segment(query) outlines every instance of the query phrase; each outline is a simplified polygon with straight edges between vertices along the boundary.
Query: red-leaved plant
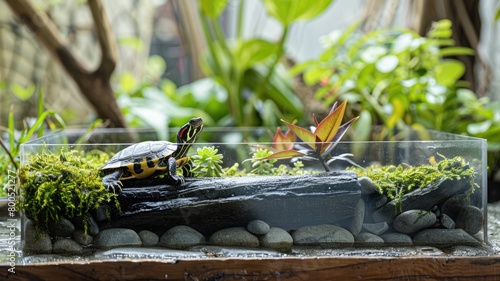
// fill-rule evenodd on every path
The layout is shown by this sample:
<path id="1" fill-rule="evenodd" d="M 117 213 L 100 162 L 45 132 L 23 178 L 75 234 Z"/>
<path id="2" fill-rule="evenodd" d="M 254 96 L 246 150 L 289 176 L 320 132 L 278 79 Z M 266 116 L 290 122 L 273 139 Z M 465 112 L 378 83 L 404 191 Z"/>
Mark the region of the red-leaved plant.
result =
<path id="1" fill-rule="evenodd" d="M 347 103 L 344 101 L 341 105 L 337 107 L 337 101 L 333 106 L 329 114 L 319 123 L 314 113 L 313 117 L 316 126 L 308 130 L 289 122 L 282 120 L 288 128 L 288 132 L 284 133 L 278 128 L 273 140 L 272 154 L 258 160 L 283 159 L 300 158 L 306 160 L 318 160 L 322 165 L 326 171 L 330 171 L 329 165 L 334 161 L 341 159 L 353 163 L 347 156 L 353 156 L 348 153 L 336 156 L 331 156 L 330 154 L 352 124 L 359 117 L 356 117 L 341 125 Z M 302 140 L 309 148 L 297 150 L 296 137 Z"/>

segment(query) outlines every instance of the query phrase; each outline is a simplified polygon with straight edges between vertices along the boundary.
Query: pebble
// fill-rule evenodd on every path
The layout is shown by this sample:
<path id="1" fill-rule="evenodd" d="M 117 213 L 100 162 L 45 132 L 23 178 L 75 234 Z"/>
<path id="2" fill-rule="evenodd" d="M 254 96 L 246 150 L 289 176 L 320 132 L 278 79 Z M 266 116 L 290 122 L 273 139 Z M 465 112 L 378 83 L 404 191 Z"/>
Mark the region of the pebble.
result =
<path id="1" fill-rule="evenodd" d="M 178 249 L 184 249 L 205 243 L 206 239 L 201 233 L 194 229 L 188 226 L 184 225 L 179 225 L 171 228 L 162 235 L 159 241 L 160 244 L 165 246 L 169 248 Z"/>
<path id="2" fill-rule="evenodd" d="M 47 254 L 51 254 L 53 246 L 51 239 L 48 233 L 42 233 L 39 237 L 32 220 L 28 219 L 25 228 L 25 234 L 24 241 L 25 241 L 23 249 L 26 253 Z"/>
<path id="3" fill-rule="evenodd" d="M 49 233 L 51 237 L 70 237 L 74 230 L 75 230 L 75 226 L 67 219 L 63 217 L 60 217 L 59 221 L 57 222 L 52 223 L 49 227 Z"/>
<path id="4" fill-rule="evenodd" d="M 95 212 L 95 218 L 98 222 L 102 222 L 108 220 L 109 214 L 110 216 L 111 209 L 109 205 L 102 205 L 98 207 Z"/>
<path id="5" fill-rule="evenodd" d="M 367 232 L 361 232 L 363 233 L 359 233 L 355 238 L 356 245 L 357 244 L 374 246 L 377 245 L 382 245 L 384 242 L 384 240 L 380 237 L 374 234 Z"/>
<path id="6" fill-rule="evenodd" d="M 454 220 L 455 220 L 459 212 L 462 207 L 467 205 L 466 196 L 465 194 L 458 194 L 453 196 L 452 196 L 443 202 L 441 206 L 441 212 L 447 215 Z"/>
<path id="7" fill-rule="evenodd" d="M 456 218 L 455 223 L 456 228 L 460 228 L 469 234 L 473 235 L 479 232 L 483 227 L 483 212 L 478 208 L 474 206 L 468 205 L 470 206 L 463 206 L 460 210 Z"/>
<path id="8" fill-rule="evenodd" d="M 222 246 L 228 246 L 249 247 L 259 247 L 259 239 L 254 235 L 249 232 L 243 227 L 232 227 L 230 228 L 222 229 L 212 234 L 209 240 L 213 245 Z"/>
<path id="9" fill-rule="evenodd" d="M 271 227 L 267 233 L 260 237 L 260 245 L 263 247 L 269 248 L 281 251 L 290 251 L 293 244 L 293 238 L 288 232 L 283 229 L 275 227 Z"/>
<path id="10" fill-rule="evenodd" d="M 377 187 L 369 177 L 361 177 L 357 179 L 360 184 L 361 188 L 361 194 L 364 195 L 375 194 L 380 194 L 380 190 L 379 187 Z"/>
<path id="11" fill-rule="evenodd" d="M 64 238 L 55 241 L 53 247 L 53 253 L 58 254 L 69 255 L 76 254 L 80 254 L 84 251 L 82 247 L 79 243 L 72 239 L 68 238 Z"/>
<path id="12" fill-rule="evenodd" d="M 87 233 L 94 236 L 98 234 L 99 232 L 99 227 L 93 217 L 90 213 L 85 213 L 84 217 L 83 219 L 77 218 L 73 219 L 73 224 L 74 224 L 76 228 L 87 229 Z M 86 224 L 85 226 L 83 221 L 85 220 Z"/>
<path id="13" fill-rule="evenodd" d="M 354 242 L 354 236 L 347 230 L 338 226 L 332 225 L 322 224 L 324 225 L 308 226 L 301 227 L 292 233 L 292 237 L 295 245 L 312 246 L 318 245 L 323 246 L 333 246 L 337 245 L 348 246 L 352 245 Z"/>
<path id="14" fill-rule="evenodd" d="M 364 200 L 360 199 L 357 204 L 356 207 L 354 215 L 350 220 L 346 227 L 346 229 L 350 231 L 354 237 L 355 236 L 358 235 L 362 228 L 365 214 L 365 205 Z"/>
<path id="15" fill-rule="evenodd" d="M 247 230 L 251 233 L 257 235 L 263 235 L 267 233 L 270 229 L 270 226 L 265 222 L 261 220 L 253 220 L 249 222 L 247 226 Z"/>
<path id="16" fill-rule="evenodd" d="M 378 223 L 364 223 L 362 228 L 369 232 L 376 235 L 379 235 L 385 232 L 389 229 L 389 225 L 385 222 L 382 222 Z"/>
<path id="17" fill-rule="evenodd" d="M 396 231 L 407 234 L 418 232 L 420 230 L 430 227 L 435 224 L 437 219 L 435 214 L 431 212 L 423 210 L 410 210 L 402 213 L 397 216 L 396 217 L 393 222 L 393 226 Z"/>
<path id="18" fill-rule="evenodd" d="M 109 228 L 111 229 L 106 229 L 99 232 L 95 239 L 95 246 L 99 248 L 107 248 L 129 246 L 141 246 L 142 242 L 140 238 L 137 233 L 133 230 L 125 228 Z"/>
<path id="19" fill-rule="evenodd" d="M 445 214 L 441 214 L 441 215 L 439 218 L 439 225 L 444 228 L 448 229 L 452 229 L 455 228 L 455 222 L 452 218 Z"/>
<path id="20" fill-rule="evenodd" d="M 385 233 L 379 236 L 384 240 L 385 243 L 389 245 L 400 246 L 410 246 L 413 244 L 412 239 L 409 235 L 401 233 L 392 232 L 390 233 Z"/>
<path id="21" fill-rule="evenodd" d="M 416 233 L 413 237 L 413 243 L 416 245 L 439 246 L 465 245 L 476 246 L 480 244 L 480 242 L 467 233 L 462 229 L 426 229 Z"/>
<path id="22" fill-rule="evenodd" d="M 87 234 L 86 235 L 82 229 L 77 229 L 73 232 L 72 236 L 75 241 L 81 245 L 86 246 L 87 246 L 93 243 L 93 238 L 91 235 Z"/>
<path id="23" fill-rule="evenodd" d="M 143 230 L 138 233 L 138 235 L 142 242 L 142 246 L 144 247 L 148 246 L 152 246 L 156 245 L 159 241 L 159 236 L 156 234 L 148 230 Z"/>

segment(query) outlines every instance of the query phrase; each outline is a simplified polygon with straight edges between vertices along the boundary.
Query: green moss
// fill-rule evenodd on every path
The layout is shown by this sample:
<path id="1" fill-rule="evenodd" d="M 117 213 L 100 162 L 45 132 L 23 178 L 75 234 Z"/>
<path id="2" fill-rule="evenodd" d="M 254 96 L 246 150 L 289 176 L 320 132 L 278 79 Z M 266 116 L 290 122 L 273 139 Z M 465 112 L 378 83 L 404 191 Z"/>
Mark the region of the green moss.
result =
<path id="1" fill-rule="evenodd" d="M 449 179 L 456 180 L 464 180 L 469 181 L 471 188 L 469 194 L 473 194 L 476 184 L 474 183 L 475 171 L 460 157 L 455 157 L 451 159 L 447 159 L 442 156 L 443 160 L 434 164 L 415 167 L 405 165 L 393 166 L 370 166 L 365 169 L 357 168 L 349 168 L 356 172 L 359 177 L 364 176 L 369 177 L 379 188 L 379 192 L 385 195 L 392 200 L 396 199 L 399 202 L 404 194 L 416 189 L 423 188 L 436 181 Z M 398 203 L 397 209 L 401 207 Z"/>
<path id="2" fill-rule="evenodd" d="M 61 217 L 81 219 L 84 223 L 85 233 L 87 227 L 85 217 L 85 213 L 95 209 L 105 203 L 113 203 L 119 208 L 115 194 L 107 191 L 102 184 L 99 172 L 101 166 L 109 160 L 109 155 L 97 152 L 84 153 L 80 151 L 61 152 L 60 154 L 55 154 L 44 149 L 41 153 L 37 153 L 31 157 L 28 164 L 21 166 L 18 173 L 20 185 L 20 196 L 16 205 L 18 209 L 22 211 L 33 220 L 37 229 L 41 232 L 46 232 L 50 224 L 58 221 Z"/>

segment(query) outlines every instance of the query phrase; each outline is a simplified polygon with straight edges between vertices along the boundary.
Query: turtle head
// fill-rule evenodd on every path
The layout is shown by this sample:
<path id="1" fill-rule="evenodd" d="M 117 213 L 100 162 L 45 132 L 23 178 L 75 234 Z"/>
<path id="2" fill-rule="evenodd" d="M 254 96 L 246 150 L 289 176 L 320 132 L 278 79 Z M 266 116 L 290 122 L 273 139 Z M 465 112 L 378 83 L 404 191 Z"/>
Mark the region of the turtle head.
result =
<path id="1" fill-rule="evenodd" d="M 176 158 L 180 158 L 185 156 L 187 152 L 190 147 L 198 138 L 203 128 L 203 121 L 201 117 L 193 118 L 186 124 L 180 129 L 177 135 L 177 142 L 178 146 L 174 156 Z"/>

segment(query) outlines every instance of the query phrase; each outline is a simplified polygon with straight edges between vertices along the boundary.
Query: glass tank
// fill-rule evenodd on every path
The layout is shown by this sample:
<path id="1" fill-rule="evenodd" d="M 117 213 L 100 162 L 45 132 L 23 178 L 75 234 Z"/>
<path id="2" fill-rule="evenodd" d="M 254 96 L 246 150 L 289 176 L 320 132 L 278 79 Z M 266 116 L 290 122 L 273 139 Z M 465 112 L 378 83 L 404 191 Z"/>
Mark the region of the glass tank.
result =
<path id="1" fill-rule="evenodd" d="M 329 250 L 375 248 L 382 252 L 397 247 L 425 247 L 480 246 L 487 243 L 486 140 L 432 131 L 407 131 L 393 136 L 394 141 L 355 141 L 343 140 L 337 143 L 309 143 L 296 139 L 292 142 L 273 142 L 273 135 L 263 129 L 219 129 L 205 128 L 197 141 L 188 148 L 185 159 L 177 150 L 177 129 L 171 129 L 169 137 L 171 143 L 145 143 L 132 149 L 123 150 L 138 142 L 156 140 L 156 134 L 146 131 L 100 130 L 90 133 L 65 131 L 34 140 L 21 146 L 20 191 L 18 206 L 23 212 L 23 255 L 34 257 L 40 254 L 68 255 L 97 258 L 119 249 L 141 258 L 141 252 L 150 251 L 164 256 L 167 249 L 172 257 L 207 257 L 215 249 L 232 249 L 244 256 L 249 253 L 275 256 L 292 255 L 319 255 Z M 103 176 L 112 179 L 113 184 L 101 184 Z"/>

